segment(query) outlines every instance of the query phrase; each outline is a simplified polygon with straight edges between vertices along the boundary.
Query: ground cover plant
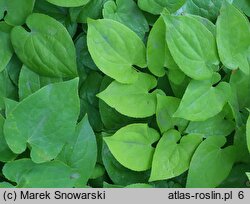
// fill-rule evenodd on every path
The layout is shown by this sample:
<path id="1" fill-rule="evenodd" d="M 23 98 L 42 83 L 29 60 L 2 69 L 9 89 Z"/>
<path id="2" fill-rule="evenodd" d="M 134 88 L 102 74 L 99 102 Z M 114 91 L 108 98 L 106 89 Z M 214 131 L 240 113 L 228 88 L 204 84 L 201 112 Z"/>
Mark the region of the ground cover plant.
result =
<path id="1" fill-rule="evenodd" d="M 250 25 L 250 0 L 244 0 L 68 0 L 0 0 L 0 176 L 0 187 L 133 187 L 153 188 L 158 187 L 171 188 L 188 187 L 249 187 L 250 163 Z"/>

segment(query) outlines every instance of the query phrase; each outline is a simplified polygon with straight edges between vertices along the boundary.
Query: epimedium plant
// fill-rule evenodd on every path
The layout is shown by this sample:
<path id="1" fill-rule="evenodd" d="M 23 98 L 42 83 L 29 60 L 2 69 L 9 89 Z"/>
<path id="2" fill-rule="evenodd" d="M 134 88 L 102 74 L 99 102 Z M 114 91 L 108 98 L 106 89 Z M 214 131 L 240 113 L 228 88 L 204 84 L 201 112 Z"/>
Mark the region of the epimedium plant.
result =
<path id="1" fill-rule="evenodd" d="M 142 188 L 153 187 L 175 188 L 182 187 L 192 188 L 197 187 L 246 187 L 250 170 L 250 119 L 249 115 L 250 103 L 250 3 L 246 0 L 207 0 L 203 1 L 189 0 L 79 0 L 30 0 L 14 1 L 0 0 L 0 61 L 0 164 L 2 170 L 0 176 L 0 187 L 138 187 Z"/>

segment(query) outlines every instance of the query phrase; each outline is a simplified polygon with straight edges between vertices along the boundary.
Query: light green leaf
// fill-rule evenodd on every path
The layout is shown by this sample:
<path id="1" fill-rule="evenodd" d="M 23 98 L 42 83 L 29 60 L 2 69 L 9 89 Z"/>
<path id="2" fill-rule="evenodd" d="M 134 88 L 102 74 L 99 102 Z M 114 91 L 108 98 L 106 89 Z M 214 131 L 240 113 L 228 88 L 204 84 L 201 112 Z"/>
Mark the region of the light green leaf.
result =
<path id="1" fill-rule="evenodd" d="M 187 133 L 195 133 L 203 135 L 203 137 L 208 138 L 206 137 L 215 136 L 219 137 L 222 136 L 228 136 L 235 128 L 235 122 L 229 118 L 228 119 L 225 111 L 222 111 L 222 112 L 216 115 L 215 116 L 204 121 L 194 122 L 190 122 L 186 130 L 184 131 Z"/>
<path id="2" fill-rule="evenodd" d="M 37 164 L 33 163 L 30 159 L 22 159 L 18 160 L 12 162 L 6 163 L 3 169 L 3 173 L 8 179 L 17 183 L 16 187 L 21 188 L 72 188 L 76 180 L 80 175 L 63 163 L 58 161 L 46 162 L 47 163 Z"/>
<path id="3" fill-rule="evenodd" d="M 0 68 L 0 72 L 5 69 L 5 68 L 11 59 L 11 58 L 13 54 L 13 50 L 10 39 L 10 32 L 12 28 L 12 27 L 8 25 L 4 22 L 0 22 L 0 43 L 1 47 L 0 52 L 0 62 L 1 60 Z"/>
<path id="4" fill-rule="evenodd" d="M 170 13 L 172 13 L 178 10 L 185 2 L 185 0 L 138 0 L 138 6 L 143 10 L 156 15 L 161 13 L 165 7 Z"/>
<path id="5" fill-rule="evenodd" d="M 88 180 L 92 174 L 96 163 L 97 155 L 97 147 L 95 135 L 88 121 L 88 119 L 87 114 L 79 123 L 76 127 L 76 129 L 74 135 L 70 138 L 60 154 L 58 158 L 58 159 L 62 161 L 79 173 L 80 177 L 77 179 L 76 183 L 77 187 L 84 187 L 87 183 Z"/>
<path id="6" fill-rule="evenodd" d="M 62 149 L 66 141 L 72 136 L 79 113 L 79 100 L 77 91 L 78 83 L 78 79 L 59 83 L 51 84 L 43 88 L 21 101 L 8 115 L 4 125 L 4 132 L 7 144 L 13 152 L 19 154 L 25 151 L 28 144 L 31 149 L 31 157 L 34 162 L 39 163 L 54 159 Z"/>
<path id="7" fill-rule="evenodd" d="M 201 16 L 208 19 L 212 21 L 214 21 L 217 19 L 223 0 L 187 0 L 186 6 L 185 8 L 185 12 L 200 16 Z"/>
<path id="8" fill-rule="evenodd" d="M 77 76 L 76 61 L 76 56 L 74 44 L 69 34 L 64 26 L 54 19 L 48 16 L 43 14 L 33 13 L 27 18 L 26 23 L 31 32 L 26 31 L 24 27 L 18 26 L 12 29 L 11 36 L 11 40 L 16 53 L 23 63 L 35 72 L 42 76 L 55 77 L 64 77 L 73 78 Z M 50 29 L 47 29 L 49 25 Z"/>
<path id="9" fill-rule="evenodd" d="M 247 121 L 246 130 L 247 144 L 249 152 L 250 152 L 250 116 L 249 116 Z"/>
<path id="10" fill-rule="evenodd" d="M 186 188 L 213 188 L 218 186 L 223 180 L 227 178 L 231 170 L 235 160 L 235 150 L 233 146 L 229 146 L 225 148 L 221 149 L 221 148 L 226 142 L 225 137 L 209 137 L 199 146 L 195 152 L 191 161 L 189 170 L 188 174 Z"/>
<path id="11" fill-rule="evenodd" d="M 124 166 L 132 170 L 137 171 L 142 171 L 146 170 L 150 168 L 154 151 L 152 144 L 157 141 L 160 137 L 159 133 L 155 130 L 147 126 L 147 124 L 132 124 L 122 128 L 116 132 L 113 136 L 109 137 L 105 137 L 104 140 L 108 146 L 111 152 L 114 156 L 118 162 L 119 162 Z"/>
<path id="12" fill-rule="evenodd" d="M 141 122 L 141 120 L 136 118 L 127 117 L 127 116 L 121 114 L 101 100 L 99 100 L 99 110 L 102 122 L 103 122 L 105 128 L 109 130 L 113 130 L 115 131 L 121 128 L 122 127 L 132 123 L 136 123 Z M 106 75 L 103 79 L 101 86 L 99 91 L 103 91 L 111 84 L 113 80 L 107 76 Z"/>
<path id="13" fill-rule="evenodd" d="M 214 25 L 211 21 L 206 18 L 196 15 L 188 14 L 184 14 L 195 19 L 202 23 L 215 37 L 216 35 L 216 28 L 215 23 Z"/>
<path id="14" fill-rule="evenodd" d="M 216 43 L 215 39 L 212 33 L 203 24 L 192 17 L 188 16 L 177 16 L 163 15 L 164 20 L 166 25 L 166 38 L 168 46 L 173 57 L 176 63 L 183 72 L 190 77 L 197 80 L 202 80 L 212 78 L 213 70 L 216 69 L 219 64 L 219 60 L 217 52 Z"/>
<path id="15" fill-rule="evenodd" d="M 149 70 L 155 75 L 159 77 L 165 75 L 166 71 L 165 71 L 164 67 L 166 67 L 170 69 L 174 69 L 178 68 L 171 54 L 170 53 L 167 43 L 165 42 L 166 34 L 166 27 L 162 17 L 158 17 L 160 18 L 157 20 L 152 28 L 148 37 L 147 48 L 147 61 Z"/>
<path id="16" fill-rule="evenodd" d="M 85 5 L 91 0 L 69 0 L 71 1 L 67 0 L 46 0 L 50 3 L 58 6 L 65 7 L 76 7 Z"/>
<path id="17" fill-rule="evenodd" d="M 100 70 L 112 78 L 122 83 L 132 83 L 138 79 L 138 73 L 132 65 L 136 65 L 142 68 L 146 66 L 146 52 L 144 44 L 141 40 L 134 32 L 124 25 L 116 21 L 108 19 L 93 20 L 89 19 L 88 24 L 88 29 L 87 40 L 89 51 L 94 61 Z"/>
<path id="18" fill-rule="evenodd" d="M 180 130 L 185 129 L 188 123 L 189 122 L 185 120 L 180 118 L 174 118 L 173 115 L 176 111 L 180 103 L 180 99 L 173 97 L 161 95 L 157 95 L 157 101 L 156 116 L 157 124 L 161 131 L 162 134 L 170 129 L 173 129 L 176 125 L 179 129 Z"/>
<path id="19" fill-rule="evenodd" d="M 174 114 L 174 117 L 178 117 L 193 121 L 203 121 L 208 119 L 212 117 L 221 112 L 224 106 L 229 99 L 231 92 L 230 85 L 225 82 L 221 82 L 215 87 L 213 87 L 210 81 L 198 81 L 192 80 L 188 86 L 179 106 L 177 110 Z"/>
<path id="20" fill-rule="evenodd" d="M 109 0 L 104 4 L 103 13 L 103 17 L 107 19 L 112 19 L 117 21 L 125 25 L 135 32 L 142 39 L 143 39 L 146 32 L 148 32 L 149 28 L 146 18 L 144 16 L 141 11 L 133 0 L 120 0 L 112 1 L 114 0 Z"/>
<path id="21" fill-rule="evenodd" d="M 250 173 L 246 173 L 246 175 L 248 176 L 249 182 L 250 180 Z"/>
<path id="22" fill-rule="evenodd" d="M 7 144 L 4 136 L 3 129 L 4 124 L 5 120 L 1 114 L 0 115 L 0 161 L 2 162 L 6 162 L 14 159 L 16 156 L 10 149 Z"/>
<path id="23" fill-rule="evenodd" d="M 138 73 L 139 76 L 136 82 L 132 84 L 122 84 L 116 81 L 114 81 L 102 92 L 97 95 L 97 96 L 110 106 L 115 109 L 120 113 L 130 117 L 141 118 L 150 116 L 156 113 L 156 92 L 150 93 L 148 92 L 155 87 L 157 83 L 156 79 L 152 76 L 148 74 L 142 73 Z"/>
<path id="24" fill-rule="evenodd" d="M 181 134 L 177 131 L 172 129 L 165 133 L 162 137 L 157 145 L 153 158 L 151 175 L 149 181 L 152 181 L 168 179 L 178 176 L 184 172 L 188 169 L 193 154 L 198 145 L 202 142 L 202 136 L 193 134 L 188 135 L 181 138 Z"/>
<path id="25" fill-rule="evenodd" d="M 217 28 L 217 44 L 220 58 L 223 64 L 228 68 L 234 70 L 240 68 L 244 73 L 249 74 L 250 72 L 250 66 L 248 60 L 248 55 L 250 48 L 250 27 L 249 22 L 245 16 L 236 8 L 230 4 L 225 1 L 222 7 L 216 24 Z M 237 25 L 237 30 L 236 28 Z"/>
<path id="26" fill-rule="evenodd" d="M 4 22 L 5 21 L 7 24 L 15 26 L 24 24 L 27 17 L 28 16 L 32 13 L 35 1 L 36 0 L 21 0 L 23 1 L 17 0 L 0 0 L 0 21 L 3 17 L 4 17 Z M 7 13 L 5 17 L 4 16 L 4 14 L 6 11 Z"/>

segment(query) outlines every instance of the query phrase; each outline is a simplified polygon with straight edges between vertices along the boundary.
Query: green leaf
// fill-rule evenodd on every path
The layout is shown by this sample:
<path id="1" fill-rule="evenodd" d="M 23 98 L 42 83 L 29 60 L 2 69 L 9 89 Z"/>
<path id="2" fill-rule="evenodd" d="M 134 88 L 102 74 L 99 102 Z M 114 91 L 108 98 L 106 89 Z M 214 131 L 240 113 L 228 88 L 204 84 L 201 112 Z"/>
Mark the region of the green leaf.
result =
<path id="1" fill-rule="evenodd" d="M 164 67 L 166 67 L 170 69 L 178 69 L 178 67 L 175 62 L 172 56 L 168 47 L 167 43 L 162 43 L 165 42 L 166 34 L 166 27 L 164 21 L 162 17 L 158 17 L 160 18 L 157 20 L 152 28 L 148 37 L 147 48 L 147 61 L 149 70 L 155 75 L 159 77 L 164 76 L 166 71 L 165 71 Z"/>
<path id="2" fill-rule="evenodd" d="M 223 0 L 201 0 L 203 1 L 197 0 L 187 0 L 186 6 L 185 8 L 185 12 L 200 16 L 201 16 L 208 19 L 212 21 L 214 21 L 217 19 Z"/>
<path id="3" fill-rule="evenodd" d="M 4 71 L 0 72 L 0 110 L 3 109 L 4 109 L 4 98 L 8 98 L 15 99 L 17 98 L 17 91 L 8 74 L 7 70 L 2 70 Z"/>
<path id="4" fill-rule="evenodd" d="M 35 164 L 29 159 L 23 159 L 17 160 L 12 162 L 6 163 L 3 169 L 4 175 L 10 180 L 18 183 L 16 187 L 21 188 L 60 188 L 64 187 L 72 188 L 76 180 L 79 176 L 77 172 L 76 174 L 72 169 L 61 162 L 57 161 L 48 162 L 40 164 Z"/>
<path id="5" fill-rule="evenodd" d="M 247 144 L 249 152 L 250 152 L 250 116 L 249 116 L 247 121 L 246 130 Z"/>
<path id="6" fill-rule="evenodd" d="M 9 162 L 5 164 L 2 171 L 4 176 L 9 180 L 16 183 L 19 183 L 22 177 L 25 173 L 30 171 L 35 165 L 35 163 L 31 160 L 27 158 L 22 158 L 24 159 L 21 159 Z"/>
<path id="7" fill-rule="evenodd" d="M 43 14 L 33 13 L 27 18 L 26 23 L 31 32 L 26 31 L 24 27 L 18 26 L 12 29 L 11 36 L 11 40 L 16 53 L 23 63 L 35 72 L 42 76 L 55 77 L 66 77 L 73 78 L 77 76 L 76 63 L 76 57 L 75 48 L 72 40 L 69 34 L 64 26 L 54 19 L 48 16 Z M 48 25 L 50 28 L 48 31 Z"/>
<path id="8" fill-rule="evenodd" d="M 37 91 L 44 86 L 45 86 L 52 83 L 60 82 L 63 80 L 60 78 L 51 78 L 40 76 L 36 73 L 31 70 L 25 65 L 23 65 L 20 72 L 18 82 L 18 89 L 19 99 L 22 100 L 32 94 Z"/>
<path id="9" fill-rule="evenodd" d="M 240 110 L 247 108 L 250 108 L 250 75 L 248 75 L 244 74 L 241 70 L 237 70 L 237 71 L 232 73 L 230 79 L 230 84 L 232 88 L 235 92 L 237 96 L 237 100 L 239 105 Z"/>
<path id="10" fill-rule="evenodd" d="M 177 131 L 172 129 L 165 133 L 160 140 L 156 147 L 153 159 L 151 175 L 149 181 L 152 181 L 168 179 L 178 176 L 184 172 L 188 169 L 193 154 L 198 145 L 201 143 L 202 139 L 201 135 L 190 134 L 181 138 L 181 134 Z"/>
<path id="11" fill-rule="evenodd" d="M 10 39 L 10 32 L 12 27 L 8 25 L 4 22 L 0 22 L 0 43 L 1 47 L 0 52 L 0 62 L 1 60 L 0 68 L 0 72 L 5 69 L 5 68 L 11 59 L 11 58 L 13 54 L 13 50 Z"/>
<path id="12" fill-rule="evenodd" d="M 104 5 L 103 10 L 103 14 L 104 18 L 108 19 L 112 19 L 117 21 L 125 25 L 135 32 L 142 40 L 144 37 L 145 33 L 149 31 L 149 27 L 146 19 L 142 13 L 141 11 L 133 0 L 116 0 L 116 2 L 112 1 L 114 0 L 108 0 Z"/>
<path id="13" fill-rule="evenodd" d="M 216 27 L 211 21 L 206 18 L 196 15 L 189 14 L 185 14 L 188 16 L 193 18 L 197 20 L 201 23 L 215 36 L 216 36 Z"/>
<path id="14" fill-rule="evenodd" d="M 72 21 L 75 21 L 79 23 L 87 23 L 87 20 L 88 18 L 97 19 L 101 17 L 103 7 L 104 3 L 108 0 L 90 0 L 89 3 L 84 6 L 75 8 L 70 8 L 70 14 Z"/>
<path id="15" fill-rule="evenodd" d="M 159 133 L 155 130 L 147 126 L 147 124 L 132 124 L 122 128 L 116 132 L 113 136 L 109 137 L 105 137 L 104 140 L 108 146 L 111 152 L 114 156 L 118 162 L 119 162 L 124 166 L 132 170 L 137 171 L 144 171 L 150 168 L 154 151 L 152 144 L 157 141 L 160 137 Z"/>
<path id="16" fill-rule="evenodd" d="M 65 0 L 46 0 L 52 4 L 63 7 L 76 7 L 85 5 L 91 0 L 69 0 L 71 1 Z"/>
<path id="17" fill-rule="evenodd" d="M 20 100 L 22 100 L 33 93 L 39 90 L 40 88 L 40 79 L 39 75 L 32 71 L 24 65 L 21 70 L 19 77 L 18 84 L 19 82 L 19 86 L 18 92 L 19 90 L 19 96 Z"/>
<path id="18" fill-rule="evenodd" d="M 222 149 L 221 147 L 226 143 L 226 139 L 223 137 L 209 137 L 199 146 L 195 152 L 191 161 L 189 170 L 188 174 L 186 188 L 213 188 L 218 186 L 229 174 L 232 168 L 233 164 L 235 160 L 235 150 L 233 146 L 229 146 Z"/>
<path id="19" fill-rule="evenodd" d="M 225 1 L 222 7 L 216 24 L 217 30 L 217 44 L 220 58 L 223 64 L 228 68 L 234 70 L 240 68 L 244 73 L 249 74 L 250 72 L 250 67 L 248 59 L 250 47 L 250 27 L 249 22 L 245 16 L 236 8 L 230 4 Z M 235 28 L 237 25 L 237 29 Z"/>
<path id="20" fill-rule="evenodd" d="M 110 106 L 115 109 L 120 113 L 130 117 L 141 118 L 150 116 L 156 113 L 156 91 L 152 93 L 148 92 L 155 87 L 157 82 L 155 78 L 148 74 L 142 73 L 138 73 L 139 76 L 136 82 L 132 84 L 122 84 L 116 81 L 114 81 L 102 92 L 97 95 L 97 96 Z"/>
<path id="21" fill-rule="evenodd" d="M 249 188 L 249 185 L 248 178 L 245 172 L 250 170 L 250 166 L 249 164 L 239 163 L 240 164 L 236 164 L 232 169 L 229 176 L 217 187 L 220 188 Z"/>
<path id="22" fill-rule="evenodd" d="M 153 188 L 153 186 L 149 184 L 143 183 L 137 183 L 135 184 L 131 184 L 127 186 L 123 187 L 126 188 Z"/>
<path id="23" fill-rule="evenodd" d="M 102 75 L 100 73 L 92 71 L 88 74 L 87 78 L 81 86 L 79 90 L 79 94 L 81 102 L 81 111 L 80 118 L 81 118 L 87 113 L 89 117 L 89 121 L 91 126 L 93 127 L 94 131 L 101 131 L 103 127 L 98 107 L 98 100 L 99 100 L 96 96 L 96 95 L 99 91 L 102 79 L 103 79 Z"/>
<path id="24" fill-rule="evenodd" d="M 188 123 L 189 122 L 180 118 L 174 118 L 173 115 L 176 111 L 180 103 L 180 99 L 174 97 L 159 95 L 157 95 L 157 101 L 156 116 L 157 124 L 161 131 L 162 134 L 170 129 L 172 129 L 176 126 L 177 126 L 179 130 L 185 129 Z"/>
<path id="25" fill-rule="evenodd" d="M 235 129 L 235 122 L 229 118 L 228 119 L 225 111 L 222 111 L 222 112 L 216 115 L 215 116 L 204 121 L 194 122 L 190 122 L 188 126 L 185 131 L 187 133 L 194 133 L 204 135 L 202 136 L 206 138 L 212 136 L 220 137 L 227 136 Z"/>
<path id="26" fill-rule="evenodd" d="M 82 35 L 78 37 L 75 43 L 76 51 L 77 55 L 77 59 L 78 67 L 87 67 L 93 70 L 97 71 L 98 69 L 97 67 L 93 61 L 90 55 L 87 45 L 87 37 L 86 35 Z"/>
<path id="27" fill-rule="evenodd" d="M 39 0 L 35 2 L 34 11 L 32 12 L 36 13 L 40 13 L 45 14 L 52 17 L 62 23 L 65 22 L 66 17 L 67 19 L 68 12 L 68 8 L 64 8 L 60 7 L 57 6 L 52 4 L 45 0 Z"/>
<path id="28" fill-rule="evenodd" d="M 185 0 L 138 0 L 138 6 L 143 10 L 156 15 L 161 13 L 165 7 L 167 10 L 171 13 L 172 13 L 178 10 L 185 2 Z"/>
<path id="29" fill-rule="evenodd" d="M 24 174 L 17 187 L 20 188 L 71 188 L 75 185 L 74 184 L 79 176 L 79 174 L 74 171 L 69 167 L 62 163 L 57 161 L 51 161 L 53 162 L 41 163 L 43 164 L 38 164 L 31 169 L 30 171 L 25 174 Z"/>
<path id="30" fill-rule="evenodd" d="M 6 97 L 4 101 L 5 105 L 5 114 L 7 118 L 9 114 L 10 113 L 11 113 L 14 108 L 20 103 L 18 102 L 7 98 Z"/>
<path id="31" fill-rule="evenodd" d="M 143 171 L 137 172 L 139 171 L 133 171 L 121 165 L 114 157 L 111 153 L 106 143 L 103 143 L 102 155 L 103 163 L 108 174 L 111 179 L 115 184 L 124 185 L 129 185 L 135 183 L 143 183 L 148 181 L 149 175 L 149 171 Z"/>
<path id="32" fill-rule="evenodd" d="M 167 73 L 168 81 L 169 79 L 170 86 L 175 96 L 179 98 L 182 98 L 187 87 L 191 80 L 188 76 L 187 76 L 179 69 L 169 69 Z"/>
<path id="33" fill-rule="evenodd" d="M 250 163 L 250 156 L 248 148 L 246 133 L 246 126 L 244 125 L 235 129 L 234 139 L 233 143 L 235 147 L 236 151 L 236 162 L 241 163 Z"/>
<path id="34" fill-rule="evenodd" d="M 16 155 L 11 151 L 6 142 L 3 131 L 3 128 L 5 120 L 1 114 L 0 115 L 0 160 L 1 162 L 5 162 L 15 159 Z"/>
<path id="35" fill-rule="evenodd" d="M 58 158 L 58 159 L 62 161 L 79 173 L 80 177 L 77 179 L 76 183 L 76 187 L 84 187 L 87 183 L 88 180 L 91 176 L 94 170 L 95 164 L 96 164 L 97 154 L 97 147 L 95 135 L 88 121 L 88 119 L 87 114 L 79 123 L 76 127 L 76 129 L 74 135 L 70 138 L 60 154 Z"/>
<path id="36" fill-rule="evenodd" d="M 138 73 L 133 66 L 134 65 L 138 66 L 142 68 L 146 66 L 145 47 L 141 40 L 134 32 L 124 25 L 116 21 L 108 19 L 93 20 L 89 19 L 88 24 L 88 29 L 87 40 L 89 51 L 94 61 L 100 70 L 112 78 L 122 83 L 132 83 L 138 79 Z"/>
<path id="37" fill-rule="evenodd" d="M 235 6 L 242 11 L 249 17 L 250 17 L 250 4 L 249 0 L 234 0 L 233 3 L 234 7 Z"/>
<path id="38" fill-rule="evenodd" d="M 91 176 L 90 179 L 96 179 L 103 176 L 105 174 L 105 170 L 104 166 L 97 163 L 95 166 Z"/>
<path id="39" fill-rule="evenodd" d="M 202 80 L 212 78 L 213 70 L 216 69 L 219 64 L 219 60 L 217 52 L 216 43 L 215 39 L 213 35 L 203 24 L 192 17 L 186 16 L 177 16 L 163 15 L 164 20 L 166 25 L 166 38 L 168 46 L 173 57 L 176 63 L 183 72 L 190 77 L 197 80 Z"/>
<path id="40" fill-rule="evenodd" d="M 21 0 L 23 1 L 17 0 L 0 0 L 0 19 L 2 19 L 4 17 L 4 20 L 7 24 L 15 26 L 24 24 L 27 17 L 28 16 L 32 13 L 35 1 L 36 0 Z M 6 12 L 7 12 L 6 16 L 4 16 L 5 11 Z"/>
<path id="41" fill-rule="evenodd" d="M 43 88 L 21 101 L 7 116 L 4 126 L 4 132 L 7 144 L 13 152 L 19 154 L 25 151 L 28 144 L 31 149 L 31 157 L 34 162 L 39 163 L 45 162 L 55 158 L 62 149 L 66 141 L 72 136 L 79 113 L 79 100 L 77 92 L 78 78 L 70 81 L 52 84 L 49 85 Z"/>
<path id="42" fill-rule="evenodd" d="M 14 54 L 6 67 L 9 77 L 12 82 L 15 86 L 18 86 L 18 81 L 19 75 L 22 65 L 23 65 L 15 54 Z"/>
<path id="43" fill-rule="evenodd" d="M 124 126 L 128 125 L 128 124 L 141 122 L 140 120 L 135 118 L 131 118 L 121 114 L 118 112 L 113 108 L 107 105 L 104 101 L 100 100 L 99 101 L 99 110 L 102 122 L 103 122 L 105 128 L 112 131 L 113 130 L 117 130 Z M 113 80 L 110 78 L 106 76 L 105 76 L 102 81 L 102 83 L 100 89 L 101 92 L 107 88 L 111 83 Z"/>
<path id="44" fill-rule="evenodd" d="M 212 117 L 221 112 L 224 106 L 229 99 L 231 92 L 230 85 L 225 82 L 221 82 L 215 87 L 212 86 L 211 82 L 207 81 L 198 81 L 192 80 L 188 86 L 179 106 L 176 112 L 174 113 L 174 117 L 178 117 L 193 121 L 203 121 L 208 119 Z"/>
<path id="45" fill-rule="evenodd" d="M 0 188 L 13 188 L 15 187 L 11 184 L 7 182 L 0 182 Z"/>

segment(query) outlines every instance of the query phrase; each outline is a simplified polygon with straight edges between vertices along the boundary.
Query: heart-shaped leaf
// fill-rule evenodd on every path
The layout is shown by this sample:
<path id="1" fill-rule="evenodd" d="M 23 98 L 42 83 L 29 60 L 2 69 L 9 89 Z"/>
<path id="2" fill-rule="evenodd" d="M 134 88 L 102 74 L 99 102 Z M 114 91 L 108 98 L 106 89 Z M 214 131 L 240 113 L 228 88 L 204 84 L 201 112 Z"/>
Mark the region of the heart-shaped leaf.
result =
<path id="1" fill-rule="evenodd" d="M 213 188 L 218 186 L 229 174 L 231 170 L 235 160 L 235 150 L 233 146 L 229 146 L 223 149 L 220 148 L 226 143 L 225 137 L 209 137 L 203 142 L 201 144 L 197 149 L 194 154 L 191 161 L 189 170 L 188 174 L 186 187 L 189 188 L 195 187 L 198 188 Z"/>
<path id="2" fill-rule="evenodd" d="M 79 112 L 78 83 L 78 78 L 70 81 L 52 84 L 48 85 L 26 98 L 17 105 L 15 107 L 12 111 L 8 113 L 4 126 L 4 132 L 7 144 L 13 152 L 19 154 L 25 151 L 28 144 L 31 149 L 31 157 L 34 162 L 40 163 L 52 160 L 59 154 L 67 140 L 73 135 Z"/>
<path id="3" fill-rule="evenodd" d="M 190 134 L 181 138 L 181 136 L 179 132 L 175 130 L 170 130 L 164 134 L 157 145 L 153 158 L 151 175 L 149 180 L 151 181 L 169 179 L 178 176 L 184 172 L 188 169 L 193 154 L 195 150 L 202 140 L 202 135 Z"/>
<path id="4" fill-rule="evenodd" d="M 146 66 L 146 51 L 145 46 L 140 38 L 131 30 L 127 27 L 120 23 L 116 21 L 108 19 L 94 20 L 89 19 L 88 24 L 88 29 L 87 40 L 89 51 L 94 61 L 100 70 L 112 78 L 122 83 L 132 83 L 138 79 L 138 73 L 133 66 L 134 65 L 138 66 L 142 68 Z"/>
<path id="5" fill-rule="evenodd" d="M 27 18 L 26 23 L 30 31 L 27 31 L 23 26 L 18 26 L 13 28 L 11 34 L 11 40 L 16 53 L 23 63 L 35 72 L 43 76 L 54 77 L 64 77 L 73 78 L 77 76 L 76 56 L 75 49 L 73 42 L 69 34 L 64 26 L 53 18 L 43 14 L 33 13 Z M 48 25 L 51 29 L 47 30 Z"/>
<path id="6" fill-rule="evenodd" d="M 159 133 L 155 130 L 147 126 L 147 124 L 132 124 L 122 128 L 116 132 L 113 136 L 109 137 L 105 137 L 104 140 L 108 146 L 111 152 L 118 162 L 119 162 L 124 166 L 132 170 L 137 171 L 144 171 L 150 168 L 154 151 L 152 144 L 157 141 L 160 137 Z"/>

